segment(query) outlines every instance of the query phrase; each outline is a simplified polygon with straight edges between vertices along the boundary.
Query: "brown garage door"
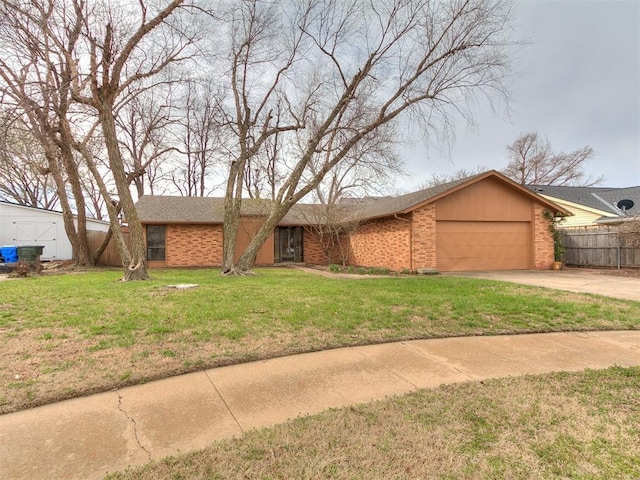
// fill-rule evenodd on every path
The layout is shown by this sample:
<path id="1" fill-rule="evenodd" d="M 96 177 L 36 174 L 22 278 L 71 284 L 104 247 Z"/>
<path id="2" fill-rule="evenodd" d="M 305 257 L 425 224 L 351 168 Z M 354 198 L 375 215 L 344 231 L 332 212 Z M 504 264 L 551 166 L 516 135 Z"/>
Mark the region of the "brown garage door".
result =
<path id="1" fill-rule="evenodd" d="M 531 258 L 532 250 L 530 228 L 530 222 L 474 222 L 452 221 L 438 221 L 436 228 L 436 238 L 437 268 L 441 271 L 498 270 L 517 269 L 526 269 L 531 268 Z"/>

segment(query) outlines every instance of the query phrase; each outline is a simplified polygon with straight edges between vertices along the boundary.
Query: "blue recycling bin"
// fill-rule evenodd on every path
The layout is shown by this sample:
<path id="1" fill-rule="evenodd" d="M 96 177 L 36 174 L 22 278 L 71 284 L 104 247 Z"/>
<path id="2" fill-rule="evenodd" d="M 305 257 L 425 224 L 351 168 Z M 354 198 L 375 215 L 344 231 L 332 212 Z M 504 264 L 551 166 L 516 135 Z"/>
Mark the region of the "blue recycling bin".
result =
<path id="1" fill-rule="evenodd" d="M 7 245 L 0 247 L 0 254 L 3 258 L 5 263 L 13 263 L 18 262 L 19 259 L 17 250 L 17 246 Z"/>

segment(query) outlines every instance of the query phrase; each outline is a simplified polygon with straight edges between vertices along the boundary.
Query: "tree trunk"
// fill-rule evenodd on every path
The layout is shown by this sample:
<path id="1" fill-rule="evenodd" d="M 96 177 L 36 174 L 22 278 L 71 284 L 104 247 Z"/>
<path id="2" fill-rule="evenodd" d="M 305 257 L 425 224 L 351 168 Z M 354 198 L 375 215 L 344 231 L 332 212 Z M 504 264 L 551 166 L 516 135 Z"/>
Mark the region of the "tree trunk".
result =
<path id="1" fill-rule="evenodd" d="M 90 251 L 87 233 L 86 214 L 86 207 L 84 199 L 84 194 L 80 182 L 77 166 L 73 157 L 73 153 L 68 142 L 61 149 L 61 155 L 67 176 L 67 182 L 71 187 L 77 211 L 76 216 L 77 221 L 76 238 L 76 242 L 73 249 L 73 255 L 76 266 L 93 266 L 92 256 Z"/>
<path id="2" fill-rule="evenodd" d="M 119 214 L 121 210 L 121 205 L 115 206 L 112 202 L 110 196 L 103 179 L 95 164 L 91 154 L 85 144 L 77 143 L 73 146 L 80 152 L 97 184 L 100 192 L 104 199 L 107 210 L 110 223 L 110 228 L 107 237 L 110 235 L 115 239 L 117 249 L 121 259 L 123 266 L 130 265 L 131 257 L 123 236 L 119 220 Z M 94 263 L 98 262 L 101 255 L 108 243 L 103 243 L 94 254 L 93 259 Z"/>
<path id="3" fill-rule="evenodd" d="M 77 264 L 89 267 L 90 263 L 79 263 L 79 253 L 83 252 L 79 235 L 75 224 L 73 211 L 72 211 L 66 188 L 67 186 L 60 169 L 59 160 L 59 155 L 60 151 L 52 141 L 44 139 L 45 149 L 45 156 L 47 160 L 50 171 L 56 185 L 63 214 L 63 220 L 65 232 L 72 246 L 73 260 Z M 88 250 L 88 242 L 87 244 L 87 252 Z"/>
<path id="4" fill-rule="evenodd" d="M 97 266 L 99 262 L 101 256 L 105 250 L 113 236 L 111 227 L 109 228 L 103 240 L 99 246 L 96 250 L 92 255 L 92 262 L 93 266 Z"/>
<path id="5" fill-rule="evenodd" d="M 131 247 L 129 252 L 130 258 L 124 265 L 125 269 L 123 281 L 140 280 L 149 280 L 146 261 L 146 252 L 143 228 L 138 217 L 131 194 L 127 177 L 118 143 L 115 122 L 113 114 L 113 107 L 109 101 L 101 100 L 99 107 L 99 115 L 109 159 L 110 168 L 115 181 L 120 202 L 126 220 L 129 227 L 130 243 Z"/>
<path id="6" fill-rule="evenodd" d="M 240 273 L 236 267 L 235 260 L 237 237 L 242 201 L 242 182 L 243 170 L 241 162 L 234 162 L 231 167 L 231 171 L 228 178 L 224 206 L 225 210 L 224 214 L 223 233 L 223 261 L 222 274 L 235 274 Z"/>
<path id="7" fill-rule="evenodd" d="M 223 227 L 223 264 L 222 273 L 226 274 L 231 273 L 235 273 L 235 257 L 239 219 L 239 215 L 232 213 L 236 208 L 234 205 L 234 199 L 225 199 L 225 217 Z"/>
<path id="8" fill-rule="evenodd" d="M 259 250 L 273 232 L 278 223 L 284 216 L 291 206 L 281 204 L 275 211 L 270 214 L 266 221 L 261 227 L 242 254 L 235 266 L 236 271 L 240 274 L 245 274 L 249 273 L 254 265 Z"/>

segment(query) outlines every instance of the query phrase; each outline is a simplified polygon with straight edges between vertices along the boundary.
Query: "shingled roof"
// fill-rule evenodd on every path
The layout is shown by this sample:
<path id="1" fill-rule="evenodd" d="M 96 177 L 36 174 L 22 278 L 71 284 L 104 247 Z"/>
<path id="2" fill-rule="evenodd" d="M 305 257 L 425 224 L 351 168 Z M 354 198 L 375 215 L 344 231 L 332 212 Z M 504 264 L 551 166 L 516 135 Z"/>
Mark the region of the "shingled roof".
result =
<path id="1" fill-rule="evenodd" d="M 407 213 L 429 203 L 485 178 L 492 177 L 533 198 L 547 207 L 559 212 L 568 213 L 545 198 L 519 185 L 496 171 L 490 171 L 484 173 L 396 197 L 378 197 L 355 202 L 351 201 L 346 203 L 351 214 L 346 216 L 348 219 L 361 221 Z M 145 224 L 216 224 L 223 223 L 224 215 L 224 198 L 202 197 L 143 196 L 136 205 L 141 222 Z M 322 209 L 321 205 L 307 204 L 298 204 L 293 206 L 279 225 L 306 225 L 317 223 L 317 219 L 322 217 L 318 209 Z M 241 215 L 252 216 L 268 215 L 272 206 L 270 200 L 251 199 L 243 199 Z"/>
<path id="2" fill-rule="evenodd" d="M 362 220 L 385 217 L 390 215 L 407 213 L 441 194 L 453 189 L 457 186 L 472 181 L 476 176 L 450 182 L 426 189 L 395 197 L 388 197 L 360 206 L 354 213 L 354 218 Z"/>
<path id="3" fill-rule="evenodd" d="M 218 197 L 190 197 L 145 195 L 138 200 L 136 207 L 140 221 L 144 224 L 222 224 L 224 219 L 224 198 Z M 294 206 L 280 223 L 284 225 L 305 225 L 310 223 L 313 216 L 313 210 L 320 206 L 308 204 L 299 204 Z M 270 201 L 259 199 L 243 199 L 241 215 L 246 216 L 259 216 L 269 214 L 272 205 Z"/>
<path id="4" fill-rule="evenodd" d="M 640 213 L 640 186 L 623 188 L 599 187 L 550 186 L 542 185 L 529 185 L 526 187 L 534 192 L 543 195 L 563 200 L 609 213 L 613 213 L 619 216 L 636 215 Z M 619 208 L 619 203 L 623 200 L 631 200 L 634 204 L 632 207 L 624 211 Z"/>
<path id="5" fill-rule="evenodd" d="M 479 181 L 490 177 L 510 186 L 525 195 L 533 198 L 550 209 L 567 215 L 571 214 L 543 197 L 534 193 L 494 170 L 482 173 L 429 188 L 396 197 L 389 197 L 379 201 L 367 204 L 354 213 L 354 217 L 364 220 L 408 213 L 426 204 L 431 203 L 460 189 Z"/>

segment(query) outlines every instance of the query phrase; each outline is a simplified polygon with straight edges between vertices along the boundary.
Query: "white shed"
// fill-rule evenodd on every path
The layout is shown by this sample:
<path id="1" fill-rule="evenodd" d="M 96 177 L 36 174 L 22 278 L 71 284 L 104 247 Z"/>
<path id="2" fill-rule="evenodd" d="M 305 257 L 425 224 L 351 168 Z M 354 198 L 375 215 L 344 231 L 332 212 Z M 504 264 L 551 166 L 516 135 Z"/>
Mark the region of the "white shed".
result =
<path id="1" fill-rule="evenodd" d="M 0 201 L 0 245 L 44 245 L 42 260 L 68 260 L 73 258 L 72 246 L 65 232 L 62 213 L 38 208 L 28 207 Z M 92 219 L 87 219 L 87 229 L 106 232 L 109 228 L 109 222 Z"/>

